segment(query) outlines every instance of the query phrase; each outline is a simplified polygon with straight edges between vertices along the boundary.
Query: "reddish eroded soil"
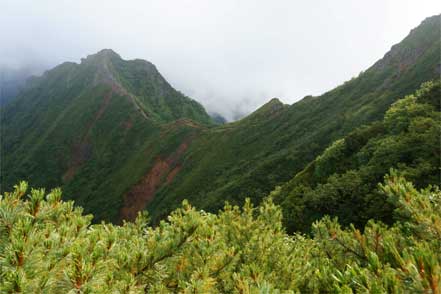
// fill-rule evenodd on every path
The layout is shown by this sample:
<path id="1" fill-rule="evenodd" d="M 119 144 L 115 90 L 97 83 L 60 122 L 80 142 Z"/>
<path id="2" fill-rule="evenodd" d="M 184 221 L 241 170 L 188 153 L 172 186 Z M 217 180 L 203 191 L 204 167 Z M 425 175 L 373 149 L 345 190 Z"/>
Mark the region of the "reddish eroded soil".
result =
<path id="1" fill-rule="evenodd" d="M 182 167 L 179 165 L 177 166 L 172 170 L 171 171 L 167 176 L 166 180 L 166 184 L 170 184 L 173 180 L 175 177 L 179 172 Z"/>
<path id="2" fill-rule="evenodd" d="M 136 217 L 138 212 L 144 209 L 147 204 L 152 200 L 158 188 L 165 184 L 166 185 L 170 184 L 181 169 L 181 166 L 178 162 L 188 147 L 189 142 L 187 141 L 180 144 L 176 151 L 171 154 L 166 158 L 158 157 L 155 161 L 152 168 L 148 172 L 124 197 L 124 201 L 123 206 L 120 210 L 120 220 L 126 220 L 133 221 Z"/>
<path id="3" fill-rule="evenodd" d="M 112 86 L 112 90 L 107 93 L 104 97 L 100 107 L 91 121 L 86 127 L 82 137 L 78 143 L 73 146 L 72 151 L 72 156 L 67 170 L 64 174 L 62 178 L 65 183 L 73 179 L 79 168 L 91 157 L 92 151 L 92 146 L 89 141 L 89 137 L 90 131 L 101 117 L 110 103 L 111 97 L 114 90 Z"/>
<path id="4" fill-rule="evenodd" d="M 78 170 L 82 165 L 83 163 L 89 159 L 92 153 L 92 148 L 91 144 L 87 141 L 87 138 L 74 146 L 73 151 L 72 157 L 67 170 L 63 176 L 63 181 L 66 182 L 72 180 Z"/>
<path id="5" fill-rule="evenodd" d="M 97 112 L 93 121 L 89 126 L 89 127 L 87 130 L 88 133 L 90 129 L 98 120 L 99 120 L 105 111 L 110 102 L 110 99 L 112 95 L 113 88 L 112 87 L 112 91 L 105 95 L 98 111 Z"/>

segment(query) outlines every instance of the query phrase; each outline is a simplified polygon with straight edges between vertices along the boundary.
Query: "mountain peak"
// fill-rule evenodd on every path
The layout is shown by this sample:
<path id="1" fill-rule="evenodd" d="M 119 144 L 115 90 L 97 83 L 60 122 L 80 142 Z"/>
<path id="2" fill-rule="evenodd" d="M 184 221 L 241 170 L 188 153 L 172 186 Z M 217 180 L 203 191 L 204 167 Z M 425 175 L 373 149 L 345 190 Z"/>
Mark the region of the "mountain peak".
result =
<path id="1" fill-rule="evenodd" d="M 434 24 L 439 24 L 439 23 L 441 19 L 441 14 L 436 14 L 438 15 L 435 15 L 428 17 L 423 20 L 421 24 L 431 24 L 436 23 Z"/>
<path id="2" fill-rule="evenodd" d="M 94 54 L 88 55 L 85 59 L 81 59 L 81 63 L 83 64 L 84 63 L 103 64 L 111 62 L 113 60 L 122 60 L 121 56 L 111 49 L 103 49 Z"/>
<path id="3" fill-rule="evenodd" d="M 268 104 L 283 105 L 283 104 L 280 100 L 280 99 L 275 97 L 271 99 L 270 100 L 270 101 L 265 104 Z"/>
<path id="4" fill-rule="evenodd" d="M 284 104 L 279 100 L 279 98 L 275 98 L 275 97 L 271 99 L 257 110 L 256 112 L 272 112 L 270 113 L 276 112 L 283 108 L 284 108 L 285 104 Z"/>
<path id="5" fill-rule="evenodd" d="M 242 122 L 253 121 L 253 122 L 258 121 L 265 120 L 268 118 L 272 118 L 276 116 L 282 112 L 282 110 L 289 106 L 283 103 L 277 98 L 272 98 L 266 103 L 260 107 L 252 113 L 241 120 Z"/>
<path id="6" fill-rule="evenodd" d="M 121 59 L 120 55 L 116 53 L 116 52 L 111 49 L 105 49 L 107 48 L 103 49 L 94 54 L 90 55 L 89 56 L 101 58 L 116 58 Z"/>
<path id="7" fill-rule="evenodd" d="M 389 69 L 395 72 L 395 76 L 401 75 L 403 71 L 413 67 L 422 56 L 422 54 L 430 54 L 430 48 L 439 48 L 440 38 L 439 39 L 441 24 L 441 15 L 434 15 L 423 20 L 420 25 L 411 30 L 409 34 L 400 42 L 392 46 L 391 50 L 385 54 L 385 56 L 374 64 L 368 71 L 373 71 Z M 384 80 L 385 85 L 393 80 Z M 438 55 L 438 61 L 439 59 L 439 53 Z"/>

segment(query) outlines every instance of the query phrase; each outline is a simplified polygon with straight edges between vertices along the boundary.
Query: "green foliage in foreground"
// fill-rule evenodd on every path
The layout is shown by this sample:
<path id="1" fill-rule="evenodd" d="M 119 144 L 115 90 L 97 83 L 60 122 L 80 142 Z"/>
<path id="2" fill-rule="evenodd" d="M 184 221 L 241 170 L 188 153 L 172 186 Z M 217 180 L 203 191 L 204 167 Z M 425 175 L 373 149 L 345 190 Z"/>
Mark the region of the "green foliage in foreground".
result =
<path id="1" fill-rule="evenodd" d="M 281 210 L 268 199 L 255 208 L 248 201 L 242 209 L 228 205 L 216 215 L 196 210 L 186 202 L 156 228 L 147 227 L 146 215 L 140 215 L 135 223 L 126 223 L 122 226 L 107 224 L 91 225 L 92 216 L 82 216 L 82 209 L 69 202 L 61 202 L 61 191 L 57 189 L 45 196 L 44 190 L 34 190 L 26 197 L 27 184 L 23 182 L 12 192 L 0 197 L 0 292 L 5 293 L 260 293 L 356 293 L 439 293 L 441 285 L 441 192 L 437 189 L 429 188 L 419 191 L 401 177 L 391 174 L 380 188 L 384 194 L 396 207 L 396 223 L 391 228 L 371 220 L 362 232 L 352 227 L 342 230 L 337 221 L 326 217 L 313 225 L 313 238 L 298 235 L 290 236 L 285 233 L 281 223 Z"/>

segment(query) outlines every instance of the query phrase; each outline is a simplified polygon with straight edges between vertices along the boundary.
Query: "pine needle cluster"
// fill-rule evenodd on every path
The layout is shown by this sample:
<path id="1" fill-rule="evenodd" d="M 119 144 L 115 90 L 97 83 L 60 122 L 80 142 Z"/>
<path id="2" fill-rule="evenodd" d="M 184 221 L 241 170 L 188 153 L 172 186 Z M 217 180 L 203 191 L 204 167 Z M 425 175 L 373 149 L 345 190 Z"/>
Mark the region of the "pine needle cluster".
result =
<path id="1" fill-rule="evenodd" d="M 336 220 L 326 217 L 314 223 L 311 236 L 286 234 L 282 225 L 281 209 L 269 198 L 256 208 L 248 200 L 243 208 L 226 204 L 223 210 L 216 214 L 199 211 L 186 202 L 156 227 L 148 227 L 148 216 L 142 212 L 134 223 L 127 222 L 120 226 L 104 223 L 91 225 L 92 215 L 82 215 L 82 208 L 61 200 L 61 191 L 56 189 L 47 194 L 41 189 L 31 189 L 29 194 L 26 182 L 21 182 L 13 191 L 0 197 L 0 293 L 7 293 L 386 293 L 441 293 L 441 193 L 437 188 L 429 187 L 420 191 L 393 171 L 378 188 L 396 207 L 396 224 L 389 226 L 371 220 L 362 231 L 352 226 L 343 229 Z"/>

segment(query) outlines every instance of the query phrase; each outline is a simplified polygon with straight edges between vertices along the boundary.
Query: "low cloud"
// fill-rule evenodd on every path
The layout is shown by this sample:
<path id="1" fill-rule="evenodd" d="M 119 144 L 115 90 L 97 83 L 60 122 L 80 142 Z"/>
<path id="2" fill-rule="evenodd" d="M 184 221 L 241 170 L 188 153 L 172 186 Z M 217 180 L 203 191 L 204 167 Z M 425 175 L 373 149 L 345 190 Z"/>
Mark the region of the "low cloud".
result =
<path id="1" fill-rule="evenodd" d="M 292 103 L 309 94 L 318 95 L 352 77 L 372 64 L 426 17 L 439 13 L 437 1 L 427 0 L 422 6 L 419 1 L 379 0 L 364 2 L 346 0 L 340 1 L 267 1 L 235 0 L 213 1 L 208 0 L 142 1 L 80 0 L 76 1 L 50 0 L 42 1 L 17 0 L 2 4 L 0 15 L 0 32 L 2 39 L 0 50 L 0 66 L 18 67 L 36 64 L 37 68 L 54 66 L 65 61 L 74 61 L 105 48 L 111 48 L 126 59 L 141 58 L 153 62 L 172 85 L 185 94 L 199 101 L 211 112 L 217 112 L 231 120 L 242 114 L 251 112 L 273 97 L 277 97 L 286 103 Z"/>

